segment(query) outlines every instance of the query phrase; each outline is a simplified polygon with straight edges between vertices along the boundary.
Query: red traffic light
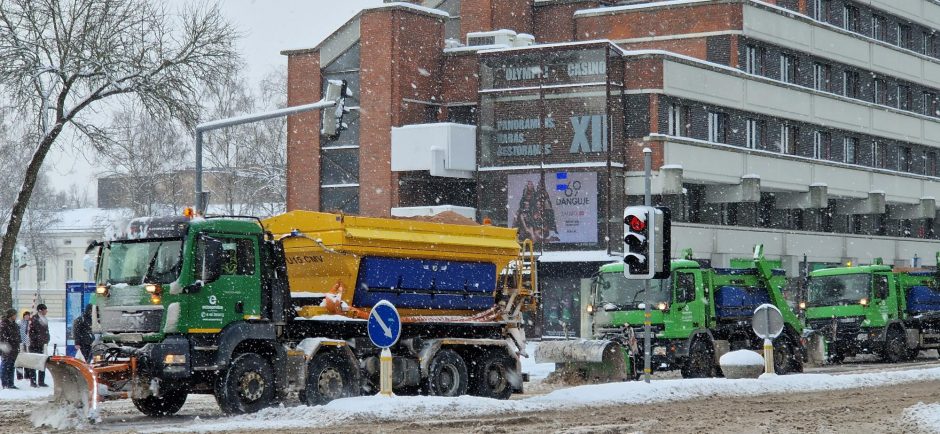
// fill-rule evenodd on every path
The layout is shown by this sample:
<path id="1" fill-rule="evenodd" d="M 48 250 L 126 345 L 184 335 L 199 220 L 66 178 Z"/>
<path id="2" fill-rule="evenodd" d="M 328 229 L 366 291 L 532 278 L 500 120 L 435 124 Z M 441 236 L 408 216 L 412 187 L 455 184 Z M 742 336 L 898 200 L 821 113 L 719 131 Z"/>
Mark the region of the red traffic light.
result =
<path id="1" fill-rule="evenodd" d="M 635 215 L 631 215 L 626 218 L 626 223 L 633 231 L 638 232 L 643 231 L 646 227 L 646 222 L 637 216 Z"/>

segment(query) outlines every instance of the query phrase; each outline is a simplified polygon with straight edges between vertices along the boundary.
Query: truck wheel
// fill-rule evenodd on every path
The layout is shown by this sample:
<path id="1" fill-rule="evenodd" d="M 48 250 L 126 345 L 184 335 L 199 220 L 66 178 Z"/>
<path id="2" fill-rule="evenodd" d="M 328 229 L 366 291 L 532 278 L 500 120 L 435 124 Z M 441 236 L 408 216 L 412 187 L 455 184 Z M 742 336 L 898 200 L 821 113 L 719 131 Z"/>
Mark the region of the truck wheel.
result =
<path id="1" fill-rule="evenodd" d="M 453 350 L 443 349 L 438 352 L 432 360 L 429 367 L 429 375 L 427 379 L 427 390 L 429 395 L 454 397 L 466 394 L 468 389 L 468 372 L 467 367 L 463 359 Z"/>
<path id="2" fill-rule="evenodd" d="M 317 354 L 309 364 L 306 384 L 303 395 L 303 400 L 308 406 L 322 405 L 336 399 L 353 396 L 357 393 L 357 386 L 354 382 L 352 370 L 346 358 L 336 353 L 328 352 Z"/>
<path id="3" fill-rule="evenodd" d="M 714 370 L 714 356 L 713 351 L 704 339 L 695 339 L 690 347 L 689 354 L 681 370 L 682 378 L 703 378 L 712 377 Z"/>
<path id="4" fill-rule="evenodd" d="M 223 412 L 230 414 L 253 413 L 272 404 L 275 398 L 273 370 L 268 362 L 260 355 L 253 353 L 246 353 L 238 356 L 232 361 L 229 368 L 219 376 L 215 389 L 215 396 L 218 404 Z"/>
<path id="5" fill-rule="evenodd" d="M 882 353 L 882 357 L 885 362 L 894 363 L 900 362 L 906 357 L 907 353 L 906 343 L 903 334 L 896 331 L 896 329 L 892 329 L 889 333 Z"/>
<path id="6" fill-rule="evenodd" d="M 482 353 L 482 360 L 474 367 L 472 376 L 470 380 L 471 385 L 472 395 L 499 399 L 508 399 L 512 394 L 513 389 L 511 379 L 513 375 L 519 375 L 515 372 L 515 363 L 504 352 L 496 351 L 486 351 Z"/>
<path id="7" fill-rule="evenodd" d="M 187 392 L 182 390 L 166 390 L 158 397 L 152 395 L 139 399 L 132 399 L 134 406 L 142 413 L 151 417 L 162 417 L 176 414 L 184 404 L 187 398 Z"/>
<path id="8" fill-rule="evenodd" d="M 780 375 L 784 375 L 791 372 L 791 366 L 794 353 L 792 346 L 788 338 L 781 336 L 774 346 L 774 369 L 776 374 Z"/>

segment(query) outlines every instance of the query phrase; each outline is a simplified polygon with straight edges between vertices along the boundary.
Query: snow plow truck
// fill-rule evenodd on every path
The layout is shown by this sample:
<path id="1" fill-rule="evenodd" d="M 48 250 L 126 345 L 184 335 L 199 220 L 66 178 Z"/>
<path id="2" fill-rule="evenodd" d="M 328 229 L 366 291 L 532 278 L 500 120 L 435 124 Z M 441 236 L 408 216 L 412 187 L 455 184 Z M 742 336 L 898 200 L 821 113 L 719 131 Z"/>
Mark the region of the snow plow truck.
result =
<path id="1" fill-rule="evenodd" d="M 531 243 L 525 242 L 529 254 L 522 253 L 516 230 L 483 225 L 433 223 L 411 219 L 368 218 L 294 210 L 265 220 L 240 217 L 155 218 L 134 223 L 123 238 L 98 244 L 96 300 L 93 310 L 93 328 L 102 335 L 89 363 L 58 355 L 31 361 L 34 368 L 48 367 L 55 379 L 54 403 L 75 406 L 87 417 L 94 418 L 100 401 L 129 398 L 144 415 L 161 416 L 177 413 L 189 394 L 211 394 L 225 413 L 248 413 L 269 406 L 296 392 L 303 404 L 315 405 L 379 390 L 380 350 L 366 337 L 369 308 L 384 299 L 394 304 L 401 314 L 402 336 L 392 348 L 394 392 L 454 396 L 467 394 L 505 399 L 522 387 L 519 358 L 525 355 L 525 339 L 520 320 L 522 312 L 535 309 L 536 274 L 531 261 Z"/>
<path id="2" fill-rule="evenodd" d="M 831 363 L 841 363 L 845 358 L 864 353 L 878 355 L 886 362 L 896 362 L 915 358 L 920 350 L 940 348 L 940 281 L 937 271 L 895 269 L 876 259 L 872 265 L 843 267 L 814 270 L 809 276 L 805 301 L 801 302 L 807 327 L 812 330 L 816 348 L 823 347 Z"/>
<path id="3" fill-rule="evenodd" d="M 783 270 L 773 269 L 763 257 L 762 246 L 757 245 L 751 267 L 742 268 L 707 268 L 692 259 L 691 251 L 686 251 L 684 259 L 672 259 L 670 278 L 650 282 L 650 294 L 646 294 L 645 281 L 624 278 L 622 261 L 602 266 L 593 281 L 588 309 L 594 335 L 591 340 L 543 341 L 535 351 L 536 363 L 555 362 L 560 380 L 597 382 L 636 379 L 641 373 L 644 354 L 644 302 L 651 301 L 651 366 L 653 370 L 679 370 L 684 378 L 710 377 L 720 374 L 718 359 L 727 352 L 742 349 L 761 350 L 764 342 L 753 333 L 751 322 L 755 308 L 766 303 L 776 306 L 784 314 L 784 331 L 774 342 L 776 373 L 802 372 L 804 351 L 801 339 L 803 328 L 799 319 L 788 305 L 781 291 L 787 282 Z"/>

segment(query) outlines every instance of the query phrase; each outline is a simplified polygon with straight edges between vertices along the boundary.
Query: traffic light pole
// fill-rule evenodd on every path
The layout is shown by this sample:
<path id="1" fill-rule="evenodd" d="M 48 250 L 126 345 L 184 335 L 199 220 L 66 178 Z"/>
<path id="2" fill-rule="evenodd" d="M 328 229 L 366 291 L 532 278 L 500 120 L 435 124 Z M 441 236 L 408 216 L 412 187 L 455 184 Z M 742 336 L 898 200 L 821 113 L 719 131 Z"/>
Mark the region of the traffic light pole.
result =
<path id="1" fill-rule="evenodd" d="M 650 279 L 644 279 L 646 299 L 644 311 L 644 382 L 650 383 L 651 367 L 651 312 L 650 283 Z M 644 206 L 651 206 L 651 149 L 647 147 L 643 149 L 644 161 Z"/>

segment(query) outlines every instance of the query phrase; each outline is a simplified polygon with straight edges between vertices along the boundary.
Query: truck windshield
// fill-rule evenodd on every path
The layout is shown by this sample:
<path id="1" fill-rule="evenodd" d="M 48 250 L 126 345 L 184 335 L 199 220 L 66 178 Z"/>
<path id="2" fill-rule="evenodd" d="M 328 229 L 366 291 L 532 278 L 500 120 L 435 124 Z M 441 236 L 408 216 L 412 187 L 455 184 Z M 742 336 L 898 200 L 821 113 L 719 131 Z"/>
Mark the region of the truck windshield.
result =
<path id="1" fill-rule="evenodd" d="M 179 275 L 181 266 L 181 260 L 182 239 L 163 239 L 161 240 L 140 240 L 111 242 L 102 249 L 101 263 L 98 275 L 98 284 L 127 284 L 136 285 L 146 283 L 166 284 L 175 281 Z"/>
<path id="2" fill-rule="evenodd" d="M 870 297 L 871 274 L 852 274 L 828 276 L 814 276 L 809 279 L 807 302 L 809 306 L 826 306 L 850 304 L 858 303 L 863 298 Z"/>
<path id="3" fill-rule="evenodd" d="M 650 282 L 650 293 L 646 294 L 644 281 L 625 278 L 622 273 L 612 272 L 605 272 L 597 275 L 596 279 L 598 308 L 611 311 L 637 308 L 639 304 L 649 301 L 654 304 L 660 302 L 668 302 L 670 298 L 671 279 L 655 280 Z"/>

